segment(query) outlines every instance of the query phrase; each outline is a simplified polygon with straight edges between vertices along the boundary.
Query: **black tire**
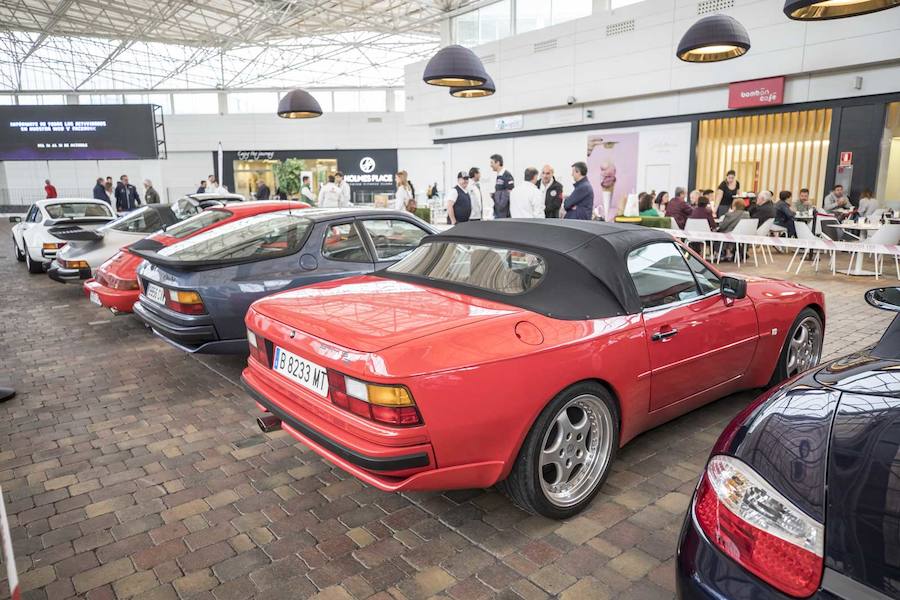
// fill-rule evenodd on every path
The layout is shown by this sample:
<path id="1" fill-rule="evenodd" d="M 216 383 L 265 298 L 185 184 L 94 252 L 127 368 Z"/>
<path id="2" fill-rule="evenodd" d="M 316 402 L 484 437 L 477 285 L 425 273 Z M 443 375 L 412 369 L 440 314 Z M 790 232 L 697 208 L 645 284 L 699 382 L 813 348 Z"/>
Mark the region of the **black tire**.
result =
<path id="1" fill-rule="evenodd" d="M 592 500 L 599 491 L 608 475 L 619 445 L 619 411 L 615 400 L 606 388 L 596 382 L 583 382 L 574 385 L 557 395 L 539 415 L 528 434 L 508 478 L 498 486 L 519 506 L 526 511 L 555 519 L 565 519 L 582 511 Z M 541 458 L 547 436 L 553 437 L 553 428 L 557 427 L 557 417 L 561 415 L 564 408 L 570 405 L 574 400 L 593 397 L 608 409 L 609 424 L 605 427 L 610 431 L 597 436 L 598 442 L 609 447 L 601 453 L 597 452 L 601 462 L 590 468 L 577 502 L 563 505 L 551 498 L 545 490 L 546 475 L 541 464 Z M 568 481 L 575 481 L 580 467 L 576 467 Z"/>
<path id="2" fill-rule="evenodd" d="M 25 261 L 25 256 L 23 252 L 19 248 L 14 236 L 13 236 L 12 240 L 14 245 L 16 261 L 23 262 Z"/>
<path id="3" fill-rule="evenodd" d="M 801 372 L 818 364 L 821 358 L 822 344 L 824 340 L 824 328 L 821 317 L 814 309 L 807 307 L 799 313 L 788 332 L 771 379 L 769 383 L 769 387 L 777 384 Z M 818 343 L 818 354 L 810 365 L 798 371 L 789 365 L 790 359 L 791 342 L 795 337 L 800 327 L 810 320 L 817 324 L 820 335 Z"/>
<path id="4" fill-rule="evenodd" d="M 44 270 L 42 262 L 35 263 L 31 258 L 26 245 L 24 252 L 26 265 L 30 274 L 36 274 L 43 273 Z"/>

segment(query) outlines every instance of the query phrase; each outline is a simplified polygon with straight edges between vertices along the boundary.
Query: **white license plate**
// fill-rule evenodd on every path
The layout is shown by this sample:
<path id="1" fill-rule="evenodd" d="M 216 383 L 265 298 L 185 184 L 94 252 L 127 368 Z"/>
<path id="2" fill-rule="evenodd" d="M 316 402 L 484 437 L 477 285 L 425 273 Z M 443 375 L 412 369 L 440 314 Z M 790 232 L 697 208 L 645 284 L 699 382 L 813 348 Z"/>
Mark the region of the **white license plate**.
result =
<path id="1" fill-rule="evenodd" d="M 324 397 L 328 395 L 328 382 L 326 369 L 310 361 L 276 346 L 273 363 L 273 370 L 279 373 L 298 384 Z"/>
<path id="2" fill-rule="evenodd" d="M 161 304 L 165 304 L 165 293 L 163 288 L 157 285 L 152 284 L 148 284 L 146 292 L 146 296 L 150 299 L 157 303 Z"/>
<path id="3" fill-rule="evenodd" d="M 102 306 L 101 301 L 98 294 L 94 291 L 90 292 L 90 302 L 98 306 Z"/>

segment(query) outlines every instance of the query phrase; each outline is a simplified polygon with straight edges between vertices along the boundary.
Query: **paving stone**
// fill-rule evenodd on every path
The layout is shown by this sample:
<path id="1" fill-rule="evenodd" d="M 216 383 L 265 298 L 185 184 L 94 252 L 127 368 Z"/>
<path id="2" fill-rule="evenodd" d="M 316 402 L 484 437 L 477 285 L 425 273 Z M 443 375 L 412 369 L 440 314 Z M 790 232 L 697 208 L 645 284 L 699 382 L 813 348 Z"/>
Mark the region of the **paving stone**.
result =
<path id="1" fill-rule="evenodd" d="M 128 576 L 135 571 L 131 561 L 125 557 L 112 562 L 74 575 L 72 579 L 75 588 L 78 593 L 82 593 L 113 582 Z"/>

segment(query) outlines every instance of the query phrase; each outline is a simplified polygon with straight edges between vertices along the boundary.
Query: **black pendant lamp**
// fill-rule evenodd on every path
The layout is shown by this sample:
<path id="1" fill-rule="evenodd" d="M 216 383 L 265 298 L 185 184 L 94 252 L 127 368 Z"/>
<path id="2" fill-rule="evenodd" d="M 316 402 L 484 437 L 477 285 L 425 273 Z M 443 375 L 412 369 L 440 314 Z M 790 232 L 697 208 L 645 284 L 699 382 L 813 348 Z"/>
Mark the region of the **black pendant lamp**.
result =
<path id="1" fill-rule="evenodd" d="M 751 48 L 747 30 L 735 19 L 727 15 L 718 14 L 705 17 L 701 19 L 688 29 L 680 41 L 677 50 L 677 57 L 686 62 L 717 62 L 732 59 L 743 55 Z"/>
<path id="2" fill-rule="evenodd" d="M 432 85 L 450 87 L 472 87 L 484 84 L 489 78 L 480 60 L 470 49 L 457 45 L 450 45 L 439 50 L 428 62 L 423 73 L 423 82 Z"/>
<path id="3" fill-rule="evenodd" d="M 880 11 L 900 5 L 900 0 L 826 0 L 822 1 L 810 0 L 786 0 L 784 7 L 784 13 L 790 18 L 796 20 L 825 20 L 849 17 Z"/>
<path id="4" fill-rule="evenodd" d="M 494 94 L 496 90 L 496 87 L 491 77 L 488 75 L 486 80 L 483 84 L 469 87 L 454 87 L 450 89 L 450 95 L 459 98 L 475 98 L 486 97 Z"/>
<path id="5" fill-rule="evenodd" d="M 290 119 L 296 119 L 313 118 L 321 116 L 323 112 L 317 100 L 310 94 L 304 90 L 300 89 L 294 89 L 283 96 L 279 102 L 277 113 L 279 117 Z"/>

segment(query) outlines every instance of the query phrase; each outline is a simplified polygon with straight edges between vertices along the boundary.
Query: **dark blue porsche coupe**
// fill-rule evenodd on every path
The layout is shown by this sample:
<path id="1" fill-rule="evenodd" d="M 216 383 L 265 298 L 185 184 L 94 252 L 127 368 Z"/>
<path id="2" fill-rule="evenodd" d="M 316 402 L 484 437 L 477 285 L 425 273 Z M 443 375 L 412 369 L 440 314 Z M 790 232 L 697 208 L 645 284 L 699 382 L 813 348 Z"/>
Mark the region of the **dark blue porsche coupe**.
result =
<path id="1" fill-rule="evenodd" d="M 135 315 L 161 337 L 184 351 L 217 354 L 240 354 L 248 351 L 244 318 L 250 304 L 257 299 L 281 291 L 323 281 L 367 273 L 391 265 L 416 247 L 422 238 L 434 232 L 431 226 L 408 212 L 368 209 L 307 209 L 255 215 L 225 225 L 167 247 L 146 240 L 130 247 L 130 251 L 146 259 L 137 272 L 141 293 L 133 309 Z"/>
<path id="2" fill-rule="evenodd" d="M 682 530 L 677 559 L 677 585 L 679 598 L 692 600 L 813 598 L 825 600 L 883 600 L 900 598 L 900 318 L 898 314 L 877 345 L 826 364 L 762 395 L 730 423 L 715 445 L 695 493 Z M 900 312 L 900 288 L 880 288 L 867 292 L 866 299 L 872 306 Z"/>

